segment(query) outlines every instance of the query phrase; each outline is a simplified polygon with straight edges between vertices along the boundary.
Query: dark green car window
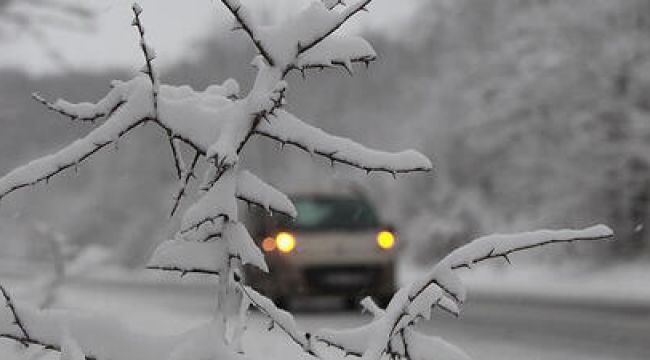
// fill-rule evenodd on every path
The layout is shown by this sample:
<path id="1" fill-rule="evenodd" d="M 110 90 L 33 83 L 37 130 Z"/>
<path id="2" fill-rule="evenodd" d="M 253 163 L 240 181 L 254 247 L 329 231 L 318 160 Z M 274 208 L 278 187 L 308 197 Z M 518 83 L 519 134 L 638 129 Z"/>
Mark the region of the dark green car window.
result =
<path id="1" fill-rule="evenodd" d="M 365 200 L 356 198 L 333 197 L 320 196 L 296 197 L 292 199 L 298 211 L 298 217 L 293 221 L 283 223 L 285 228 L 302 231 L 313 231 L 362 230 L 378 227 L 378 221 L 375 213 L 372 208 Z"/>

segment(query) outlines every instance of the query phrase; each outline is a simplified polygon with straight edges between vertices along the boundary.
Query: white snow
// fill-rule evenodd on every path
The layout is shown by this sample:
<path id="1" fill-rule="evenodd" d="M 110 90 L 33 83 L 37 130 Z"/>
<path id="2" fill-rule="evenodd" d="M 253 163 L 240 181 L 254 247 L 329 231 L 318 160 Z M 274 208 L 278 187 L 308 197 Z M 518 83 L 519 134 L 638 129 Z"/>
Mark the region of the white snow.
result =
<path id="1" fill-rule="evenodd" d="M 382 171 L 396 173 L 411 171 L 415 169 L 424 170 L 430 170 L 432 166 L 430 160 L 420 153 L 414 150 L 409 150 L 393 153 L 371 149 L 346 138 L 331 135 L 316 127 L 309 125 L 288 112 L 283 110 L 278 110 L 275 117 L 271 117 L 268 122 L 262 122 L 255 131 L 260 135 L 269 137 L 280 142 L 297 146 L 308 152 L 329 158 L 336 162 L 343 163 L 369 171 Z"/>
<path id="2" fill-rule="evenodd" d="M 376 59 L 376 53 L 370 44 L 364 39 L 360 37 L 354 36 L 345 37 L 338 34 L 333 35 L 299 56 L 296 65 L 299 68 L 317 67 L 321 66 L 326 67 L 332 66 L 336 64 L 342 64 L 351 71 L 351 63 L 361 61 L 371 61 Z"/>
<path id="3" fill-rule="evenodd" d="M 237 186 L 236 193 L 237 197 L 247 202 L 255 204 L 262 207 L 268 212 L 276 212 L 287 215 L 293 218 L 297 217 L 297 210 L 291 201 L 286 195 L 260 179 L 249 171 L 244 170 L 239 173 L 237 180 Z"/>
<path id="4" fill-rule="evenodd" d="M 181 233 L 185 233 L 193 229 L 197 229 L 203 225 L 217 221 L 237 221 L 237 206 L 235 197 L 237 176 L 233 168 L 222 175 L 219 181 L 203 194 L 201 198 L 188 208 L 182 220 L 181 229 Z"/>
<path id="5" fill-rule="evenodd" d="M 243 224 L 238 222 L 236 223 L 227 223 L 225 227 L 223 236 L 228 242 L 227 253 L 222 254 L 222 256 L 234 255 L 239 257 L 243 265 L 249 264 L 253 265 L 266 272 L 269 270 L 264 258 L 264 256 L 260 249 L 255 243 L 248 231 Z"/>
<path id="6" fill-rule="evenodd" d="M 227 245 L 225 241 L 211 241 L 205 242 L 178 240 L 167 240 L 158 246 L 149 260 L 148 267 L 157 268 L 165 268 L 178 269 L 180 273 L 185 270 L 203 271 L 210 272 L 221 272 L 225 269 L 227 260 Z"/>

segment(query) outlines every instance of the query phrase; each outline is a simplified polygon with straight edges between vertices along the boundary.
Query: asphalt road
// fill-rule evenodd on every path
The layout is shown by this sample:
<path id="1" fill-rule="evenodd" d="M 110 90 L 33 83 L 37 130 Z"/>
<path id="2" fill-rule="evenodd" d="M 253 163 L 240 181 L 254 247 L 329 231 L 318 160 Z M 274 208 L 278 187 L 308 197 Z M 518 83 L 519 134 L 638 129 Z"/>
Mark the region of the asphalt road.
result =
<path id="1" fill-rule="evenodd" d="M 474 359 L 579 360 L 650 360 L 650 307 L 562 303 L 545 300 L 518 298 L 502 299 L 470 292 L 468 301 L 459 320 L 441 312 L 419 327 L 421 331 L 439 336 L 461 347 Z M 186 286 L 172 285 L 154 286 L 146 284 L 96 283 L 83 281 L 67 285 L 61 295 L 66 303 L 81 303 L 80 306 L 95 309 L 125 317 L 134 327 L 140 327 L 144 330 L 175 331 L 189 328 L 198 321 L 208 320 L 213 304 L 212 290 L 205 286 Z M 295 301 L 296 315 L 299 323 L 306 329 L 313 330 L 323 327 L 340 328 L 357 325 L 368 321 L 368 317 L 357 312 L 343 311 L 338 306 L 338 302 L 331 300 L 302 300 Z M 266 331 L 267 321 L 258 314 L 253 317 L 248 342 L 263 359 L 285 359 L 290 351 L 300 355 L 300 350 L 282 341 L 282 334 Z"/>
<path id="2" fill-rule="evenodd" d="M 471 357 L 479 359 L 599 360 L 650 360 L 650 307 L 556 302 L 546 300 L 515 298 L 504 299 L 470 292 L 468 301 L 465 306 L 461 318 L 457 319 L 444 313 L 439 313 L 430 321 L 421 325 L 421 331 L 440 336 L 466 350 Z M 109 293 L 113 296 L 136 297 L 140 303 L 154 303 L 198 316 L 205 316 L 213 308 L 211 290 L 205 287 L 182 287 L 174 286 L 162 287 L 110 285 L 101 285 L 93 290 L 86 284 L 77 287 L 77 291 L 91 291 L 96 294 Z M 321 327 L 340 328 L 364 323 L 368 318 L 356 311 L 343 311 L 336 300 L 324 299 L 317 300 L 299 299 L 294 302 L 295 312 L 299 323 L 307 329 L 314 330 Z M 265 328 L 265 321 L 259 317 L 260 328 Z"/>

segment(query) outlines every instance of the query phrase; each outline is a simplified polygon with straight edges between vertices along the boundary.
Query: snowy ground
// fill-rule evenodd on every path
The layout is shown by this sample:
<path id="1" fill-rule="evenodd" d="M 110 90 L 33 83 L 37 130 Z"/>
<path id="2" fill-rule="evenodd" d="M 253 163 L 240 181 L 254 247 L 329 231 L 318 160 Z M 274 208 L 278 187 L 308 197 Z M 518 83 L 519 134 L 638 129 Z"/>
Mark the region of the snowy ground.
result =
<path id="1" fill-rule="evenodd" d="M 513 298 L 537 302 L 589 305 L 593 307 L 631 307 L 650 308 L 650 264 L 635 263 L 606 266 L 597 266 L 593 263 L 537 264 L 515 262 L 511 265 L 495 262 L 469 270 L 464 270 L 460 274 L 470 290 L 469 297 L 496 299 Z M 401 266 L 402 282 L 406 282 L 417 277 L 422 270 Z"/>
<path id="2" fill-rule="evenodd" d="M 527 278 L 506 270 L 486 268 L 466 277 L 470 287 L 469 298 L 464 314 L 460 320 L 441 314 L 425 327 L 425 331 L 438 334 L 462 347 L 475 359 L 603 360 L 650 359 L 650 297 L 645 296 L 649 290 L 648 272 L 642 271 L 643 267 L 616 269 L 594 276 L 580 278 L 580 270 L 558 268 L 548 271 L 528 266 L 525 271 L 520 267 L 518 273 L 528 272 Z M 205 284 L 198 283 L 187 286 L 166 283 L 154 276 L 133 276 L 130 281 L 119 280 L 118 272 L 104 274 L 100 282 L 74 281 L 64 288 L 60 303 L 66 306 L 78 307 L 114 315 L 123 319 L 134 329 L 145 333 L 170 334 L 182 332 L 209 318 L 212 305 L 212 289 Z M 261 359 L 307 358 L 300 350 L 285 341 L 279 331 L 266 331 L 267 321 L 257 314 L 253 318 L 246 340 L 248 351 Z M 367 320 L 364 315 L 340 311 L 335 301 L 299 301 L 298 321 L 306 328 L 354 326 Z M 3 277 L 3 283 L 24 297 L 30 293 L 24 289 L 26 282 L 13 277 Z M 21 359 L 16 345 L 4 342 L 0 348 L 0 359 Z"/>

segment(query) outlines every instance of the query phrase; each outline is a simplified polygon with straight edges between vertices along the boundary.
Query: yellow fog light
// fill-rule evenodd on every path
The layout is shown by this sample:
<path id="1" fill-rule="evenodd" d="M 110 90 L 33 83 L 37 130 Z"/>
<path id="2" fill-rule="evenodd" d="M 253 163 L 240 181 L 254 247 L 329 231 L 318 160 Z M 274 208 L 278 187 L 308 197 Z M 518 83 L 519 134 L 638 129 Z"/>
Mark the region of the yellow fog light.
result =
<path id="1" fill-rule="evenodd" d="M 276 242 L 274 238 L 272 237 L 266 237 L 262 242 L 262 249 L 266 252 L 270 252 L 276 249 Z"/>
<path id="2" fill-rule="evenodd" d="M 394 247 L 395 243 L 395 236 L 389 231 L 384 230 L 379 232 L 376 239 L 378 246 L 383 249 L 390 249 Z"/>
<path id="3" fill-rule="evenodd" d="M 291 234 L 287 232 L 279 232 L 276 237 L 275 242 L 277 249 L 284 253 L 288 253 L 294 249 L 296 245 L 295 237 Z"/>

